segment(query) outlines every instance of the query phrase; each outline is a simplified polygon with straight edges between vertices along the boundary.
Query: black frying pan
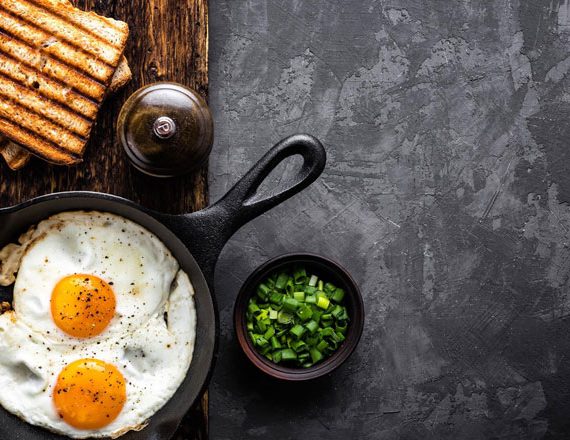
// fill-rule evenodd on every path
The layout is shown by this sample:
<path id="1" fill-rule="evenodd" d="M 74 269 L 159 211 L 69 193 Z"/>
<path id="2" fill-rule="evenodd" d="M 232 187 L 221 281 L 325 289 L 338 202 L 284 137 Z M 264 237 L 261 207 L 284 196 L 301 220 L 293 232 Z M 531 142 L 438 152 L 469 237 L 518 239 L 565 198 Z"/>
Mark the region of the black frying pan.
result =
<path id="1" fill-rule="evenodd" d="M 285 139 L 276 145 L 219 201 L 208 208 L 195 213 L 182 215 L 169 215 L 148 210 L 128 200 L 113 195 L 91 192 L 65 192 L 39 197 L 10 208 L 0 209 L 0 247 L 12 242 L 30 226 L 56 213 L 75 210 L 95 210 L 109 212 L 125 217 L 145 227 L 163 241 L 189 276 L 195 289 L 195 299 L 197 315 L 197 332 L 193 358 L 185 380 L 170 401 L 150 419 L 148 427 L 139 432 L 131 432 L 120 438 L 127 440 L 165 440 L 171 438 L 184 415 L 202 393 L 209 379 L 217 355 L 218 319 L 215 301 L 211 293 L 215 264 L 223 247 L 230 237 L 244 224 L 299 192 L 315 181 L 324 169 L 326 158 L 325 150 L 318 140 L 308 135 L 296 135 Z M 54 440 L 65 438 L 26 423 L 0 408 L 0 440 Z M 285 188 L 266 197 L 256 196 L 256 191 L 267 176 L 282 160 L 295 155 L 301 155 L 304 161 L 301 169 Z"/>

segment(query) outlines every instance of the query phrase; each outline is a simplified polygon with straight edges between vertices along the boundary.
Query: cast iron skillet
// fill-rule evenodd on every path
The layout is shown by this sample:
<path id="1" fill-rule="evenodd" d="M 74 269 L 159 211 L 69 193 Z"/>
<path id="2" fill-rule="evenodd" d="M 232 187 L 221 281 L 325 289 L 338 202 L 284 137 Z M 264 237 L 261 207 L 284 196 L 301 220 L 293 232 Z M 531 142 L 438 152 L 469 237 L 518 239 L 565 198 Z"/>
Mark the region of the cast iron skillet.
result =
<path id="1" fill-rule="evenodd" d="M 184 415 L 202 393 L 208 381 L 217 355 L 218 319 L 215 301 L 211 293 L 215 264 L 225 243 L 241 226 L 299 192 L 316 180 L 323 170 L 326 162 L 326 153 L 321 143 L 310 135 L 294 135 L 279 142 L 217 203 L 199 212 L 183 215 L 170 215 L 148 210 L 128 200 L 113 195 L 91 192 L 65 192 L 39 197 L 10 208 L 0 209 L 0 246 L 12 242 L 30 226 L 56 213 L 75 210 L 95 210 L 109 212 L 125 217 L 147 228 L 163 241 L 189 276 L 195 289 L 195 299 L 197 315 L 197 333 L 193 358 L 184 382 L 166 405 L 149 420 L 149 425 L 141 432 L 131 432 L 120 438 L 127 440 L 165 440 L 171 438 Z M 15 440 L 58 440 L 66 438 L 28 424 L 0 408 L 0 438 Z M 304 163 L 297 175 L 282 188 L 265 197 L 257 196 L 256 191 L 267 176 L 282 160 L 295 155 L 301 155 Z"/>

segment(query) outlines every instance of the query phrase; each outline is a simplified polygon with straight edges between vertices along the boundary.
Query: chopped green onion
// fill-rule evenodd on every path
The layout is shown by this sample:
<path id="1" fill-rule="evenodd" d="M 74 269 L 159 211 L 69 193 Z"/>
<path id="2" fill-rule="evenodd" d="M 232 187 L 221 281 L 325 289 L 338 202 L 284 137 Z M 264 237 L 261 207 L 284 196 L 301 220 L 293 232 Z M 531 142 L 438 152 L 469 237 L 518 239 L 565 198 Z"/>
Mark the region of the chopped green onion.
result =
<path id="1" fill-rule="evenodd" d="M 301 306 L 297 311 L 297 315 L 302 321 L 306 321 L 312 317 L 313 313 L 310 307 L 308 306 Z"/>
<path id="2" fill-rule="evenodd" d="M 345 334 L 347 330 L 347 326 L 348 328 L 346 321 L 339 321 L 335 327 L 336 331 L 342 334 Z"/>
<path id="3" fill-rule="evenodd" d="M 318 328 L 318 324 L 316 321 L 312 320 L 305 324 L 306 327 L 312 335 Z"/>
<path id="4" fill-rule="evenodd" d="M 342 306 L 338 305 L 337 304 L 331 313 L 337 320 L 342 316 L 344 312 L 344 308 Z"/>
<path id="5" fill-rule="evenodd" d="M 247 333 L 255 349 L 268 360 L 278 364 L 284 362 L 294 367 L 308 368 L 322 361 L 333 354 L 347 337 L 349 316 L 343 302 L 345 295 L 343 288 L 338 288 L 332 283 L 313 275 L 308 275 L 304 266 L 272 274 L 259 284 L 249 300 L 246 312 L 246 321 Z"/>
<path id="6" fill-rule="evenodd" d="M 301 268 L 296 269 L 293 275 L 294 281 L 295 279 L 295 284 L 301 284 L 306 282 L 307 276 L 305 269 L 301 267 Z"/>
<path id="7" fill-rule="evenodd" d="M 304 302 L 305 300 L 305 292 L 294 292 L 293 294 L 293 298 L 300 302 Z"/>
<path id="8" fill-rule="evenodd" d="M 332 283 L 326 282 L 323 290 L 328 293 L 328 292 L 332 292 L 336 290 L 336 285 L 335 287 Z"/>
<path id="9" fill-rule="evenodd" d="M 278 314 L 277 321 L 281 324 L 288 324 L 292 322 L 293 322 L 293 315 L 282 310 Z"/>
<path id="10" fill-rule="evenodd" d="M 283 360 L 293 360 L 297 359 L 297 354 L 291 349 L 283 349 L 281 352 L 281 356 Z"/>
<path id="11" fill-rule="evenodd" d="M 330 336 L 331 336 L 331 339 L 336 342 L 340 342 L 340 339 L 337 334 L 333 331 Z M 332 328 L 331 329 L 332 331 Z"/>
<path id="12" fill-rule="evenodd" d="M 299 340 L 291 343 L 291 348 L 297 353 L 303 352 L 307 350 L 307 347 L 305 342 L 301 340 Z"/>
<path id="13" fill-rule="evenodd" d="M 323 359 L 323 355 L 322 354 L 317 348 L 314 348 L 310 350 L 310 355 L 313 362 L 314 363 L 316 363 Z"/>
<path id="14" fill-rule="evenodd" d="M 280 351 L 275 351 L 273 354 L 273 360 L 275 363 L 279 363 L 281 361 L 282 357 L 282 352 Z M 276 347 L 274 348 L 278 348 L 280 347 Z"/>
<path id="15" fill-rule="evenodd" d="M 288 311 L 290 312 L 294 312 L 299 306 L 299 302 L 294 298 L 289 297 L 285 297 L 283 301 L 283 308 Z"/>
<path id="16" fill-rule="evenodd" d="M 282 303 L 284 296 L 283 294 L 277 292 L 273 292 L 275 293 L 272 293 L 269 299 L 271 303 L 278 305 L 279 305 Z"/>
<path id="17" fill-rule="evenodd" d="M 306 342 L 308 346 L 313 347 L 317 345 L 319 341 L 319 339 L 318 335 L 313 335 L 315 336 L 307 336 L 305 339 Z"/>
<path id="18" fill-rule="evenodd" d="M 262 336 L 258 336 L 255 342 L 257 346 L 262 347 L 266 346 L 268 343 L 268 341 Z"/>
<path id="19" fill-rule="evenodd" d="M 287 283 L 289 280 L 289 276 L 285 273 L 281 273 L 278 277 L 275 284 L 275 288 L 280 289 L 284 289 L 287 284 Z"/>
<path id="20" fill-rule="evenodd" d="M 262 293 L 264 295 L 262 296 L 267 296 L 271 290 L 266 284 L 262 283 L 261 283 L 258 288 L 258 293 Z"/>
<path id="21" fill-rule="evenodd" d="M 307 284 L 304 288 L 304 292 L 309 295 L 312 295 L 316 293 L 317 291 L 316 287 L 308 285 Z"/>
<path id="22" fill-rule="evenodd" d="M 270 327 L 266 329 L 268 330 L 263 335 L 265 339 L 270 340 L 275 334 L 275 330 L 273 326 Z"/>
<path id="23" fill-rule="evenodd" d="M 326 310 L 328 307 L 330 303 L 329 299 L 325 297 L 321 296 L 319 296 L 317 300 L 317 306 L 321 308 Z"/>
<path id="24" fill-rule="evenodd" d="M 300 324 L 296 324 L 295 326 L 291 328 L 290 332 L 298 338 L 300 338 L 303 334 L 305 332 L 305 328 L 301 325 Z"/>
<path id="25" fill-rule="evenodd" d="M 319 323 L 323 312 L 315 307 L 313 310 L 313 312 L 312 319 Z"/>
<path id="26" fill-rule="evenodd" d="M 260 310 L 256 303 L 250 302 L 248 306 L 248 312 L 255 314 L 255 313 L 260 311 Z"/>
<path id="27" fill-rule="evenodd" d="M 259 321 L 264 320 L 268 318 L 269 314 L 268 310 L 264 310 L 266 309 L 263 310 L 262 309 L 256 317 L 257 320 Z"/>
<path id="28" fill-rule="evenodd" d="M 339 303 L 343 300 L 345 295 L 345 291 L 343 289 L 339 288 L 337 288 L 334 292 L 331 298 L 334 302 Z"/>
<path id="29" fill-rule="evenodd" d="M 305 298 L 305 302 L 309 304 L 316 304 L 317 300 L 317 299 L 316 295 L 307 295 Z"/>

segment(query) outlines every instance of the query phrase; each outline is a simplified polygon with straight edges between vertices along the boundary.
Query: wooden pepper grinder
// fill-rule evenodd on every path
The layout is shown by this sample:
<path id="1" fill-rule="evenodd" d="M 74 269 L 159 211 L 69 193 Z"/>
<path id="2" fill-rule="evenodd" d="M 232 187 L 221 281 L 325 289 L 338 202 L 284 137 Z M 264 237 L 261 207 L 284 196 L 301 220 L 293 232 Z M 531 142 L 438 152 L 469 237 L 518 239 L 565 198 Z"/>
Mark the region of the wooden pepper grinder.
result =
<path id="1" fill-rule="evenodd" d="M 131 95 L 122 108 L 118 118 L 118 136 L 133 166 L 144 173 L 158 177 L 172 177 L 194 171 L 204 164 L 210 153 L 213 141 L 213 119 L 207 104 L 195 91 L 176 83 L 160 82 L 142 88 Z"/>

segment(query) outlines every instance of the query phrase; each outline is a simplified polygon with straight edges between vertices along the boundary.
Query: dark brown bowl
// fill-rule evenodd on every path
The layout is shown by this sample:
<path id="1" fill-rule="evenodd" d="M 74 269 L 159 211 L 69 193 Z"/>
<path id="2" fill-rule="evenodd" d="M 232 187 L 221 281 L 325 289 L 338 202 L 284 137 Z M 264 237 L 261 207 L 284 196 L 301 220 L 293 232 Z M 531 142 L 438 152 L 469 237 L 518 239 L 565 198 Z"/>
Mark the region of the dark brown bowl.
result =
<path id="1" fill-rule="evenodd" d="M 312 379 L 328 374 L 337 368 L 348 359 L 358 344 L 363 330 L 364 320 L 364 308 L 361 293 L 355 281 L 345 269 L 337 263 L 327 258 L 308 253 L 298 253 L 278 256 L 258 267 L 247 279 L 240 290 L 234 308 L 234 322 L 237 339 L 243 351 L 250 361 L 260 370 L 272 377 L 288 381 L 300 381 Z M 322 278 L 344 289 L 346 294 L 344 301 L 350 318 L 346 339 L 338 349 L 326 360 L 308 368 L 291 368 L 273 363 L 258 353 L 247 335 L 246 314 L 249 299 L 256 291 L 257 286 L 272 273 L 293 265 L 302 265 L 307 268 L 307 272 L 313 273 Z"/>

